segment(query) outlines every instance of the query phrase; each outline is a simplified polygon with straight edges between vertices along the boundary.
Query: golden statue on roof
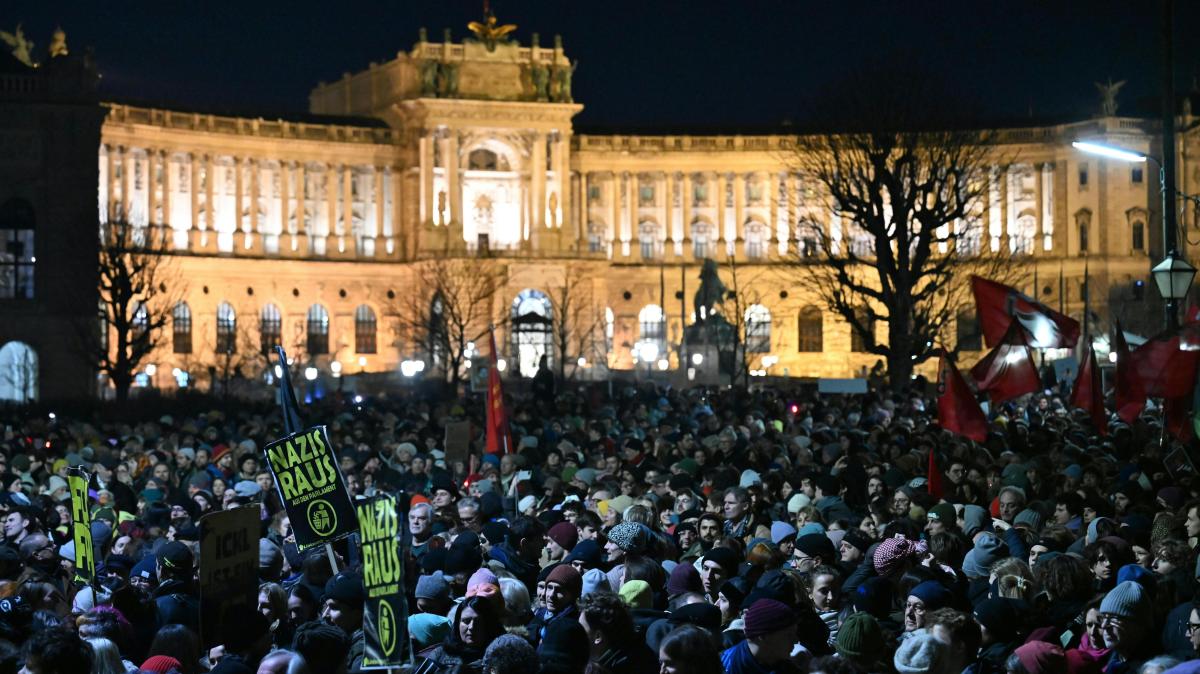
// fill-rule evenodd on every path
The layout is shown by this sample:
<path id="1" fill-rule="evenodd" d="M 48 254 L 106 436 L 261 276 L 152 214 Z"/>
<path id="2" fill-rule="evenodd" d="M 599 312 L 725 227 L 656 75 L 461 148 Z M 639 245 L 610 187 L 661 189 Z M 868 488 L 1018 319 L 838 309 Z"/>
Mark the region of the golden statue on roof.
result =
<path id="1" fill-rule="evenodd" d="M 484 14 L 485 18 L 483 22 L 473 21 L 469 22 L 467 27 L 474 34 L 476 39 L 484 43 L 488 51 L 494 51 L 496 46 L 499 42 L 508 40 L 508 35 L 518 28 L 515 24 L 498 25 L 496 17 L 490 8 L 489 2 L 484 0 Z"/>

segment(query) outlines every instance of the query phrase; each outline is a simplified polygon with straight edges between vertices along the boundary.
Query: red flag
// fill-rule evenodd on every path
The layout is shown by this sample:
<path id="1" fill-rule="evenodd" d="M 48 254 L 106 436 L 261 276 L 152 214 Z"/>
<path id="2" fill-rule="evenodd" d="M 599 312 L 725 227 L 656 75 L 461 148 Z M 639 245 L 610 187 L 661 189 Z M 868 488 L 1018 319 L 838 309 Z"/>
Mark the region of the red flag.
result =
<path id="1" fill-rule="evenodd" d="M 1168 331 L 1152 337 L 1134 351 L 1131 358 L 1135 371 L 1140 379 L 1146 396 L 1158 398 L 1181 398 L 1190 395 L 1195 383 L 1197 364 L 1200 360 L 1200 351 L 1186 350 L 1180 331 Z"/>
<path id="2" fill-rule="evenodd" d="M 935 451 L 930 449 L 928 459 L 927 484 L 928 493 L 935 499 L 939 500 L 943 498 L 944 494 L 942 475 L 938 467 L 935 455 Z"/>
<path id="3" fill-rule="evenodd" d="M 999 344 L 980 360 L 970 371 L 979 391 L 987 391 L 993 404 L 1038 391 L 1040 387 L 1040 380 L 1037 370 L 1032 361 L 1031 351 L 1025 342 L 1025 331 L 1017 319 L 1010 319 L 1010 328 Z"/>
<path id="4" fill-rule="evenodd" d="M 951 360 L 943 353 L 940 359 L 939 366 L 937 391 L 938 420 L 943 429 L 980 442 L 986 441 L 988 421 L 969 386 Z"/>
<path id="5" fill-rule="evenodd" d="M 1078 322 L 1046 306 L 1008 286 L 976 276 L 971 276 L 972 289 L 976 302 L 978 315 L 986 344 L 991 349 L 1005 338 L 1013 318 L 1019 322 L 1025 334 L 1024 344 L 1034 348 L 1074 348 L 1080 335 L 1080 326 Z"/>
<path id="6" fill-rule="evenodd" d="M 506 409 L 503 400 L 503 394 L 499 370 L 497 362 L 498 358 L 496 345 L 493 332 L 489 336 L 491 349 L 490 364 L 488 375 L 486 442 L 486 452 L 493 454 L 510 453 L 512 444 Z"/>
<path id="7" fill-rule="evenodd" d="M 1191 417 L 1193 406 L 1193 398 L 1190 392 L 1186 397 L 1164 399 L 1164 422 L 1166 426 L 1166 431 L 1182 442 L 1186 442 L 1192 434 L 1192 424 L 1188 423 Z"/>
<path id="8" fill-rule="evenodd" d="M 1104 395 L 1100 372 L 1092 346 L 1088 343 L 1085 347 L 1085 358 L 1079 369 L 1073 388 L 1070 400 L 1071 405 L 1088 411 L 1090 416 L 1100 435 L 1107 435 L 1107 417 L 1104 404 Z"/>
<path id="9" fill-rule="evenodd" d="M 1146 392 L 1125 338 L 1120 322 L 1117 320 L 1113 344 L 1117 359 L 1116 363 L 1115 386 L 1116 412 L 1125 423 L 1130 424 L 1140 415 L 1146 404 Z"/>

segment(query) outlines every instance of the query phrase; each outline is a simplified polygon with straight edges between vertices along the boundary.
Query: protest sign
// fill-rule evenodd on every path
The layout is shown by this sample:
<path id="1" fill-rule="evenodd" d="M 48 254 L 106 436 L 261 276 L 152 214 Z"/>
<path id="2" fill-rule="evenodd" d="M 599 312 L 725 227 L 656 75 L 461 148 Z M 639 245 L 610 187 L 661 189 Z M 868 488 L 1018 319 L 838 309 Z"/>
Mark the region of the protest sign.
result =
<path id="1" fill-rule="evenodd" d="M 260 509 L 256 506 L 215 512 L 202 517 L 199 522 L 200 540 L 199 588 L 200 596 L 200 630 L 202 642 L 206 648 L 222 643 L 221 627 L 224 623 L 238 621 L 242 615 L 257 610 L 258 588 L 259 522 Z"/>
<path id="2" fill-rule="evenodd" d="M 89 477 L 82 467 L 70 467 L 68 471 L 68 485 L 71 498 L 72 532 L 76 558 L 74 582 L 81 585 L 91 584 L 95 578 L 95 558 L 91 530 L 88 489 Z"/>
<path id="3" fill-rule="evenodd" d="M 469 421 L 452 421 L 445 424 L 444 444 L 445 458 L 448 468 L 453 468 L 455 462 L 466 462 L 469 452 L 471 425 Z"/>
<path id="4" fill-rule="evenodd" d="M 361 542 L 363 582 L 367 597 L 363 618 L 364 644 L 363 669 L 384 669 L 401 665 L 407 661 L 408 642 L 403 567 L 399 544 L 400 535 L 398 509 L 394 497 L 381 495 L 355 503 Z"/>
<path id="5" fill-rule="evenodd" d="M 274 477 L 276 486 L 289 517 L 298 547 L 302 550 L 312 546 L 337 540 L 357 530 L 355 511 L 332 449 L 325 426 L 317 426 L 287 436 L 266 446 L 265 451 L 267 463 Z"/>
<path id="6" fill-rule="evenodd" d="M 868 390 L 868 384 L 866 380 L 859 378 L 820 378 L 818 381 L 818 392 L 830 394 L 865 394 Z"/>

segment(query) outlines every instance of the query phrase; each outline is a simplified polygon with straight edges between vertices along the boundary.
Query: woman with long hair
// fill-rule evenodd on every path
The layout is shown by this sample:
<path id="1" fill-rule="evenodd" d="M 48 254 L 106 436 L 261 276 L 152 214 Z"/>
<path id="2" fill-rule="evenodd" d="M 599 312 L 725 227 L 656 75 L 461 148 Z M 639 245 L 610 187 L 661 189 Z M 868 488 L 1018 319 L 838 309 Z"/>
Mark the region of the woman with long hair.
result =
<path id="1" fill-rule="evenodd" d="M 501 617 L 496 609 L 496 602 L 481 596 L 468 597 L 458 608 L 450 632 L 442 643 L 421 653 L 421 659 L 413 674 L 458 674 L 462 672 L 477 672 L 482 670 L 482 659 L 488 645 L 505 632 Z"/>
<path id="2" fill-rule="evenodd" d="M 160 629 L 154 638 L 146 655 L 147 659 L 156 655 L 162 655 L 174 658 L 182 664 L 182 674 L 199 674 L 203 672 L 200 661 L 201 654 L 200 643 L 198 635 L 184 625 L 176 624 L 169 624 Z"/>
<path id="3" fill-rule="evenodd" d="M 718 650 L 711 633 L 702 628 L 691 625 L 682 625 L 671 632 L 664 638 L 659 648 L 658 656 L 661 674 L 722 674 L 723 668 Z"/>

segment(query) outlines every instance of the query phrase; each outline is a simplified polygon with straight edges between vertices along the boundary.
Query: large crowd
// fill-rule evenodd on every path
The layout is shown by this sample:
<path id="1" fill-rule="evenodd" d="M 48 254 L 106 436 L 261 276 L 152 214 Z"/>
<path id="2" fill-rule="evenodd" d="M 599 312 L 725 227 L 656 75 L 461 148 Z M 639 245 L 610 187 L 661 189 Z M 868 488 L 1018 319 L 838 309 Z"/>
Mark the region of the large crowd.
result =
<path id="1" fill-rule="evenodd" d="M 1053 390 L 992 410 L 986 443 L 967 441 L 938 428 L 931 390 L 824 396 L 806 388 L 674 389 L 649 384 L 547 391 L 508 397 L 513 453 L 489 456 L 477 430 L 466 457 L 447 454 L 445 424 L 466 419 L 483 429 L 481 399 L 408 396 L 354 402 L 330 399 L 303 410 L 308 424 L 326 423 L 348 488 L 354 496 L 395 495 L 404 518 L 402 541 L 412 670 L 421 674 L 633 674 L 886 673 L 911 674 L 1151 674 L 1200 671 L 1200 563 L 1200 484 L 1184 454 L 1167 455 L 1153 409 L 1132 425 L 1112 423 L 1104 435 Z M 135 418 L 0 411 L 3 543 L 0 547 L 0 673 L 329 673 L 358 671 L 363 663 L 365 594 L 355 538 L 300 551 L 261 449 L 285 433 L 276 408 L 222 407 Z M 199 519 L 209 512 L 254 507 L 260 514 L 258 609 L 223 623 L 216 647 L 201 648 L 197 580 Z M 72 583 L 76 560 L 67 469 L 86 468 L 98 584 Z"/>

